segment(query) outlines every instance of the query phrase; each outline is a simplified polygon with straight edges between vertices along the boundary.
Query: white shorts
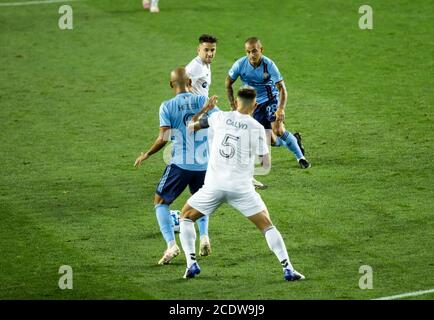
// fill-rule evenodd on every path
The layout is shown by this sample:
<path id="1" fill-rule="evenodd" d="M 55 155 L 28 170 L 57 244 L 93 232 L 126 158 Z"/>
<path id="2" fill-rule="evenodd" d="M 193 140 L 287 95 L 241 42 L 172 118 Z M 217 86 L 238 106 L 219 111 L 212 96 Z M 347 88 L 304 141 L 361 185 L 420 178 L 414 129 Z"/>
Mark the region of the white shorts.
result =
<path id="1" fill-rule="evenodd" d="M 265 205 L 259 194 L 254 190 L 242 193 L 219 190 L 211 189 L 204 186 L 190 197 L 187 202 L 189 205 L 200 212 L 205 215 L 211 215 L 223 202 L 227 203 L 239 211 L 245 216 L 248 217 L 258 213 L 266 209 Z"/>

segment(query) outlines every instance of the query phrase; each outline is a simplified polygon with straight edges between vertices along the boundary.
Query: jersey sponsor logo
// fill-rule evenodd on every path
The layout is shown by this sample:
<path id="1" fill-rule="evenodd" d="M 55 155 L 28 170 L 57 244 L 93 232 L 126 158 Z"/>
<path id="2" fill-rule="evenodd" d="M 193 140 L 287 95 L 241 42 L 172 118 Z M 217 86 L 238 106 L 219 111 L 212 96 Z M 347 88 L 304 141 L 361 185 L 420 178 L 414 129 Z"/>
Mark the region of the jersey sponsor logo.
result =
<path id="1" fill-rule="evenodd" d="M 234 127 L 240 129 L 247 129 L 247 124 L 237 121 L 234 121 L 230 119 L 227 119 L 226 122 L 226 124 Z"/>
<path id="2" fill-rule="evenodd" d="M 208 84 L 206 81 L 202 83 L 202 87 L 205 88 L 207 88 Z"/>

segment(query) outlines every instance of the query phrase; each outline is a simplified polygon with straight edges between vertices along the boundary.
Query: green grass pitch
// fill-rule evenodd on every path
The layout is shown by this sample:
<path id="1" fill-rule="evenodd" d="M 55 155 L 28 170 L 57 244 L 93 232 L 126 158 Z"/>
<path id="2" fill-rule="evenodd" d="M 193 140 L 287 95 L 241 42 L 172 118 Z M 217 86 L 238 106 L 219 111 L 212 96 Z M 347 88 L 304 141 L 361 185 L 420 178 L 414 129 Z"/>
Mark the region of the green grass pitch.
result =
<path id="1" fill-rule="evenodd" d="M 67 3 L 73 7 L 73 30 L 58 29 L 60 3 L 25 6 L 0 6 L 0 163 L 0 299 L 368 299 L 434 288 L 434 93 L 433 53 L 434 47 L 434 8 L 432 0 L 360 1 L 329 0 L 263 1 L 187 1 L 161 0 L 159 15 L 142 10 L 141 1 L 85 0 Z M 227 205 L 222 206 L 209 221 L 213 255 L 199 260 L 203 273 L 194 281 L 183 281 L 184 259 L 182 254 L 170 266 L 156 266 L 165 246 L 153 210 L 153 193 L 164 168 L 162 153 L 154 155 L 138 170 L 133 168 L 134 159 L 155 140 L 158 129 L 158 110 L 161 102 L 172 97 L 167 78 L 172 68 L 188 63 L 196 54 L 197 37 L 204 32 L 215 34 L 219 40 L 210 93 L 220 95 L 219 105 L 228 111 L 223 80 L 234 60 L 244 55 L 243 40 L 254 34 L 262 39 L 266 54 L 276 62 L 285 79 L 288 92 L 286 127 L 302 133 L 312 169 L 300 170 L 291 155 L 282 148 L 272 149 L 273 165 L 270 175 L 258 178 L 270 187 L 260 192 L 283 236 L 294 266 L 307 276 L 305 282 L 289 283 L 283 281 L 280 265 L 256 227 Z M 373 30 L 359 30 L 359 6 L 369 3 L 375 12 Z M 73 269 L 73 290 L 59 290 L 59 266 L 70 265 Z M 373 289 L 359 289 L 359 266 L 368 265 L 373 268 Z M 184 193 L 171 208 L 180 209 L 188 196 Z M 433 293 L 415 299 L 434 299 Z M 0 4 L 14 1 L 0 0 Z"/>

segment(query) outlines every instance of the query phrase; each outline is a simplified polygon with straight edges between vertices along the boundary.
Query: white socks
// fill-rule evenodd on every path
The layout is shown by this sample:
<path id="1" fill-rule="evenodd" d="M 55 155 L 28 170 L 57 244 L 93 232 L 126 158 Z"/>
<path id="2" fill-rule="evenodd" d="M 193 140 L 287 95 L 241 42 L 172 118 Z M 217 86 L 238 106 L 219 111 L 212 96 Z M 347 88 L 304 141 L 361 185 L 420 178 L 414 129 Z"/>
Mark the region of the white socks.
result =
<path id="1" fill-rule="evenodd" d="M 180 219 L 180 239 L 181 245 L 186 257 L 187 263 L 187 268 L 190 268 L 192 264 L 196 262 L 195 241 L 196 243 L 196 232 L 194 222 L 188 219 Z M 272 226 L 264 233 L 267 243 L 271 251 L 273 251 L 276 256 L 281 264 L 283 269 L 289 269 L 293 270 L 293 267 L 289 259 L 285 244 L 282 237 L 280 233 L 276 227 Z"/>
<path id="2" fill-rule="evenodd" d="M 285 244 L 282 237 L 280 233 L 275 226 L 273 226 L 266 230 L 264 234 L 268 245 L 271 251 L 273 251 L 276 256 L 284 269 L 288 268 L 289 269 L 294 270 L 289 259 Z"/>
<path id="3" fill-rule="evenodd" d="M 152 0 L 151 2 L 151 6 L 154 6 L 152 7 L 157 6 L 158 6 L 158 0 Z"/>
<path id="4" fill-rule="evenodd" d="M 190 268 L 193 263 L 196 262 L 195 244 L 196 238 L 196 232 L 193 221 L 183 218 L 185 219 L 180 219 L 180 241 L 187 260 L 187 268 Z"/>

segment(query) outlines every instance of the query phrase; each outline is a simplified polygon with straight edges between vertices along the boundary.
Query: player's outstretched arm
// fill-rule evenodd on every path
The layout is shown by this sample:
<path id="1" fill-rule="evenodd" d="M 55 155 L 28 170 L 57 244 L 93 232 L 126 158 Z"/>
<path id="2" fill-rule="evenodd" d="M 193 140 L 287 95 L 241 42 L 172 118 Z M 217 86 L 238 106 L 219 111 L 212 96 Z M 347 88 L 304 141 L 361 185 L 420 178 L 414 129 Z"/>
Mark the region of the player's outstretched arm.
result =
<path id="1" fill-rule="evenodd" d="M 192 117 L 192 122 L 196 122 L 197 121 L 206 113 L 216 107 L 218 97 L 215 95 L 210 98 L 207 101 L 201 110 L 196 114 Z"/>
<path id="2" fill-rule="evenodd" d="M 139 167 L 143 161 L 147 159 L 153 154 L 157 152 L 163 148 L 170 139 L 170 127 L 160 127 L 158 136 L 154 143 L 151 147 L 147 152 L 142 152 L 139 157 L 135 160 L 134 166 Z"/>
<path id="3" fill-rule="evenodd" d="M 285 110 L 287 99 L 287 92 L 284 81 L 283 80 L 276 83 L 276 86 L 279 92 L 279 104 L 275 114 L 276 116 L 276 121 L 283 121 L 285 118 Z"/>
<path id="4" fill-rule="evenodd" d="M 228 75 L 225 81 L 225 85 L 227 93 L 227 95 L 231 108 L 233 111 L 236 110 L 234 94 L 233 89 L 233 84 L 235 81 Z"/>
<path id="5" fill-rule="evenodd" d="M 193 121 L 188 124 L 188 129 L 193 131 L 197 131 L 201 129 L 204 129 L 209 127 L 208 118 L 206 117 L 204 118 L 202 118 L 197 121 Z"/>

